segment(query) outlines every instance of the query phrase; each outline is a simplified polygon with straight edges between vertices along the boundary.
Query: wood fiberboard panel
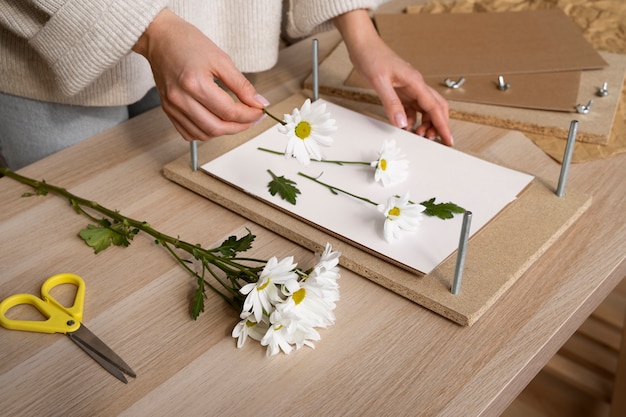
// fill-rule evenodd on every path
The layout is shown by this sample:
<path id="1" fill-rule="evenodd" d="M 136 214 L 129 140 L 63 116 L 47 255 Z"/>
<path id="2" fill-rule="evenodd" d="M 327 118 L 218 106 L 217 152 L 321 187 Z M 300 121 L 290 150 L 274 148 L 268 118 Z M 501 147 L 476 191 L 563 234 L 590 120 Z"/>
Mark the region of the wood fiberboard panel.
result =
<path id="1" fill-rule="evenodd" d="M 454 254 L 448 257 L 428 274 L 424 275 L 411 271 L 368 249 L 334 233 L 293 215 L 282 208 L 266 202 L 203 172 L 191 170 L 188 157 L 183 157 L 165 166 L 164 173 L 166 177 L 301 245 L 319 252 L 328 241 L 343 253 L 341 264 L 383 286 L 462 325 L 472 325 L 496 301 L 575 219 L 581 215 L 590 203 L 589 197 L 571 192 L 560 199 L 537 181 L 533 181 L 524 193 L 470 239 L 461 295 L 451 295 L 450 288 L 455 262 Z M 275 122 L 266 120 L 254 128 L 239 135 L 217 138 L 199 148 L 200 163 L 213 160 L 256 137 L 268 128 L 275 127 Z M 301 105 L 304 100 L 303 96 L 295 96 L 271 108 L 272 114 L 284 114 Z"/>

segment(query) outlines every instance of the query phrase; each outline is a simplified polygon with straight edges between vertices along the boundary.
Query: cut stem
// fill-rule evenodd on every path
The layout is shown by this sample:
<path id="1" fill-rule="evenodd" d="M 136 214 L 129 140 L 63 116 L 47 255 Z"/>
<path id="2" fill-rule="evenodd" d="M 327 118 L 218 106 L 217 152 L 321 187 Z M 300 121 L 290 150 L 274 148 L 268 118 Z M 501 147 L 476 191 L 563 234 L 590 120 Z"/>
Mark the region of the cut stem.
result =
<path id="1" fill-rule="evenodd" d="M 365 197 L 359 196 L 344 190 L 323 182 L 314 177 L 305 174 L 301 172 L 298 172 L 298 175 L 308 179 L 329 189 L 333 194 L 342 193 L 349 196 L 360 200 L 378 207 L 379 204 Z"/>
<path id="2" fill-rule="evenodd" d="M 351 161 L 329 160 L 321 160 L 312 159 L 313 162 L 328 163 L 339 165 L 363 165 L 370 166 L 372 162 L 360 161 Z M 261 147 L 256 148 L 261 151 L 277 155 L 285 155 L 285 153 L 278 151 L 265 148 Z"/>

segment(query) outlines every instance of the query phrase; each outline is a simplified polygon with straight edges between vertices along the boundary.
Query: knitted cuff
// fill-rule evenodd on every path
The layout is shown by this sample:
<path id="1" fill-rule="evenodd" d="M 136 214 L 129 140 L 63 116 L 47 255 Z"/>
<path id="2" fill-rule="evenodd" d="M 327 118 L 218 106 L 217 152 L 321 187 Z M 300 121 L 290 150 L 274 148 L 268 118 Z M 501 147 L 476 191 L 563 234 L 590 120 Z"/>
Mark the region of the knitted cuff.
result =
<path id="1" fill-rule="evenodd" d="M 293 38 L 300 38 L 318 32 L 332 28 L 332 19 L 347 12 L 358 9 L 374 9 L 389 0 L 343 0 L 339 1 L 319 0 L 310 0 L 306 1 L 298 0 L 290 0 L 290 6 L 287 15 L 287 35 Z"/>
<path id="2" fill-rule="evenodd" d="M 106 70 L 115 65 L 128 53 L 154 18 L 167 5 L 167 0 L 110 0 L 106 2 L 99 0 L 39 0 L 40 6 L 51 13 L 51 17 L 38 34 L 31 39 L 30 44 L 49 64 L 54 73 L 62 93 L 72 96 L 85 88 Z"/>

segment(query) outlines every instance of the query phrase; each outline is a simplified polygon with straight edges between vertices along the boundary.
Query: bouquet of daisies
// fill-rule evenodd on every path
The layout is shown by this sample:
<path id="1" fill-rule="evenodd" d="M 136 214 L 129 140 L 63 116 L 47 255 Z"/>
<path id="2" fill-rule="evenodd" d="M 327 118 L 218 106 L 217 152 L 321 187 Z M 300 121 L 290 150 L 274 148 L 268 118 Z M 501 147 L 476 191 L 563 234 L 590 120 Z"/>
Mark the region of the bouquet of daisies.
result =
<path id="1" fill-rule="evenodd" d="M 304 346 L 314 347 L 313 342 L 319 340 L 320 336 L 316 328 L 323 328 L 334 324 L 335 318 L 333 311 L 339 298 L 339 286 L 337 281 L 340 277 L 338 265 L 340 253 L 332 250 L 331 244 L 327 244 L 323 253 L 319 255 L 316 265 L 306 272 L 298 269 L 292 257 L 283 258 L 280 262 L 275 256 L 269 259 L 259 277 L 257 282 L 246 284 L 239 291 L 246 296 L 240 317 L 241 321 L 233 328 L 232 336 L 238 339 L 237 346 L 241 348 L 249 337 L 258 341 L 267 348 L 267 356 L 275 355 L 281 350 L 288 355 L 294 347 L 298 349 Z"/>

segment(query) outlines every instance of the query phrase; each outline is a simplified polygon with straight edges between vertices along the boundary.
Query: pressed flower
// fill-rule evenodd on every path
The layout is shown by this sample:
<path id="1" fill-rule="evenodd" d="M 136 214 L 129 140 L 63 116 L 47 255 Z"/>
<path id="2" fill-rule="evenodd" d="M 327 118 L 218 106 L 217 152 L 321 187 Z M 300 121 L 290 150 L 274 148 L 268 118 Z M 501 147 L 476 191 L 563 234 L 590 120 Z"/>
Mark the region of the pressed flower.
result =
<path id="1" fill-rule="evenodd" d="M 417 231 L 420 222 L 423 216 L 424 206 L 415 204 L 410 202 L 408 193 L 401 197 L 393 196 L 388 199 L 387 203 L 378 205 L 378 210 L 385 216 L 384 229 L 384 237 L 389 242 L 402 236 L 404 233 Z"/>
<path id="2" fill-rule="evenodd" d="M 264 313 L 269 316 L 273 309 L 273 305 L 283 300 L 283 295 L 277 285 L 283 285 L 293 288 L 295 283 L 297 286 L 297 275 L 294 270 L 296 265 L 293 261 L 293 257 L 288 257 L 279 262 L 276 257 L 272 257 L 267 262 L 256 283 L 250 283 L 243 286 L 240 290 L 241 293 L 247 296 L 244 302 L 243 311 L 252 311 L 256 322 L 260 322 Z"/>
<path id="3" fill-rule="evenodd" d="M 409 171 L 408 172 L 409 161 L 404 158 L 399 148 L 396 148 L 395 141 L 389 141 L 385 140 L 379 152 L 379 158 L 375 161 L 371 162 L 371 166 L 375 167 L 375 182 L 381 182 L 384 187 L 404 182 L 408 177 Z"/>
<path id="4" fill-rule="evenodd" d="M 295 108 L 291 114 L 284 114 L 284 124 L 277 127 L 280 132 L 288 135 L 288 140 L 285 152 L 286 157 L 295 157 L 300 164 L 308 165 L 311 159 L 321 160 L 323 157 L 319 146 L 329 146 L 333 143 L 333 139 L 330 135 L 337 129 L 334 119 L 330 118 L 330 113 L 326 112 L 326 105 L 322 102 L 317 101 L 313 103 L 308 98 L 300 109 Z"/>

